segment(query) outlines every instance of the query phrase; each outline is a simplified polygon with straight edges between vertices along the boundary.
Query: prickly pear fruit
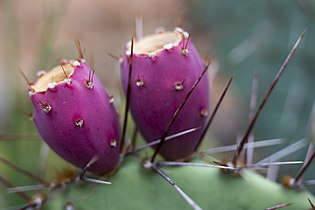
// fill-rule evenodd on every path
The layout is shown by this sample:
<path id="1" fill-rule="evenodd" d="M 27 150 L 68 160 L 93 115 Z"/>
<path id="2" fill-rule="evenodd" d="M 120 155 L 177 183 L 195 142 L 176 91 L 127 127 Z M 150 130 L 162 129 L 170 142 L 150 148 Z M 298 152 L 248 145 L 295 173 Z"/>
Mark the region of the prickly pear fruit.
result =
<path id="1" fill-rule="evenodd" d="M 130 108 L 137 127 L 148 142 L 161 138 L 166 127 L 176 110 L 206 66 L 190 39 L 188 33 L 177 27 L 175 31 L 163 32 L 147 36 L 135 42 L 134 44 L 132 64 Z M 199 131 L 180 137 L 178 139 L 165 143 L 160 152 L 163 157 L 169 160 L 177 160 L 186 158 L 192 155 L 199 139 L 206 120 L 209 107 L 209 87 L 207 75 L 205 75 L 181 111 L 169 134 L 174 134 L 195 127 L 201 127 Z M 131 45 L 127 44 L 126 52 L 121 64 L 122 82 L 126 92 L 129 72 L 129 58 L 131 50 Z"/>
<path id="2" fill-rule="evenodd" d="M 82 59 L 77 61 L 69 61 L 54 68 L 50 71 L 41 75 L 32 87 L 31 98 L 34 108 L 34 122 L 41 136 L 52 149 L 63 158 L 74 165 L 80 168 L 84 168 L 92 158 L 97 157 L 97 162 L 92 165 L 88 170 L 92 172 L 101 173 L 107 173 L 113 170 L 117 165 L 119 161 L 119 152 L 120 128 L 117 114 L 110 98 L 103 87 L 101 83 L 94 74 L 90 67 Z"/>

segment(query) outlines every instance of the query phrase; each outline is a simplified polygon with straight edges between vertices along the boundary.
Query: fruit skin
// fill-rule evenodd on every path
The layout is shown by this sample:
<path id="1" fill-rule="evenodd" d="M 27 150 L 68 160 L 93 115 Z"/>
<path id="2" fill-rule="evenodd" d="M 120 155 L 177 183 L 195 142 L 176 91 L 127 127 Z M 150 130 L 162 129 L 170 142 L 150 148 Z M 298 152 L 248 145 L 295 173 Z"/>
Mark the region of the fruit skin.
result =
<path id="1" fill-rule="evenodd" d="M 74 73 L 67 78 L 72 81 L 58 83 L 54 88 L 49 88 L 45 91 L 41 92 L 36 92 L 31 95 L 31 99 L 34 107 L 34 121 L 38 131 L 46 143 L 58 154 L 67 161 L 80 168 L 84 168 L 89 161 L 97 154 L 98 161 L 91 166 L 88 170 L 92 172 L 101 173 L 109 173 L 118 165 L 119 159 L 120 126 L 119 125 L 118 117 L 110 98 L 101 83 L 94 74 L 93 79 L 93 88 L 87 88 L 87 81 L 92 72 L 90 67 L 82 60 L 76 61 L 76 65 L 69 63 L 65 65 L 72 65 L 74 69 Z M 51 110 L 43 110 L 43 105 L 49 105 Z"/>
<path id="2" fill-rule="evenodd" d="M 141 133 L 148 142 L 161 138 L 166 127 L 176 110 L 206 66 L 190 39 L 183 36 L 182 40 L 175 46 L 170 49 L 163 49 L 157 52 L 155 58 L 148 54 L 133 54 L 132 69 L 130 108 L 133 118 L 137 126 Z M 180 113 L 172 128 L 168 134 L 171 135 L 195 127 L 201 127 L 198 131 L 192 133 L 178 138 L 174 141 L 166 142 L 159 153 L 167 160 L 175 160 L 184 159 L 192 155 L 201 134 L 206 121 L 206 116 L 209 111 L 209 83 L 206 73 Z M 126 54 L 121 63 L 121 74 L 123 85 L 125 92 L 127 88 L 129 67 L 129 55 Z M 188 41 L 187 47 L 188 55 L 181 52 Z M 178 89 L 176 89 L 176 84 L 179 84 Z M 183 90 L 179 85 L 183 84 Z M 140 82 L 142 81 L 142 87 Z"/>

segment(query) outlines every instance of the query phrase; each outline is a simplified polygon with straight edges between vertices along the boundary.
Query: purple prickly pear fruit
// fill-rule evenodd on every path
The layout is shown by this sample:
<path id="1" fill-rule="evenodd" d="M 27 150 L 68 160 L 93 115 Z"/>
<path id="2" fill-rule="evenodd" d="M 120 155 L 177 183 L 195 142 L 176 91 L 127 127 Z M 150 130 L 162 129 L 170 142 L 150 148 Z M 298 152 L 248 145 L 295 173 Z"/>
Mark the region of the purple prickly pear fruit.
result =
<path id="1" fill-rule="evenodd" d="M 39 78 L 32 87 L 31 98 L 34 108 L 34 118 L 35 124 L 41 136 L 52 149 L 63 158 L 77 167 L 83 168 L 88 164 L 90 160 L 96 157 L 97 161 L 88 168 L 89 171 L 97 173 L 108 173 L 115 169 L 119 162 L 119 156 L 120 128 L 117 114 L 110 98 L 101 83 L 90 68 L 83 59 L 77 61 L 69 61 L 57 67 L 46 73 L 41 73 Z"/>
<path id="2" fill-rule="evenodd" d="M 206 65 L 191 41 L 188 33 L 177 27 L 173 32 L 163 32 L 147 36 L 142 39 L 135 42 L 133 52 L 132 64 L 130 108 L 135 122 L 139 130 L 148 142 L 161 138 L 165 129 L 174 113 L 202 72 L 205 69 Z M 187 158 L 192 155 L 201 135 L 205 123 L 209 108 L 209 82 L 206 74 L 200 82 L 183 108 L 168 134 L 171 135 L 195 127 L 200 127 L 201 129 L 197 131 L 178 138 L 178 139 L 166 142 L 159 153 L 165 158 L 169 160 L 178 160 Z M 131 44 L 127 44 L 125 55 L 121 62 L 122 80 L 125 92 L 127 88 L 131 48 Z"/>

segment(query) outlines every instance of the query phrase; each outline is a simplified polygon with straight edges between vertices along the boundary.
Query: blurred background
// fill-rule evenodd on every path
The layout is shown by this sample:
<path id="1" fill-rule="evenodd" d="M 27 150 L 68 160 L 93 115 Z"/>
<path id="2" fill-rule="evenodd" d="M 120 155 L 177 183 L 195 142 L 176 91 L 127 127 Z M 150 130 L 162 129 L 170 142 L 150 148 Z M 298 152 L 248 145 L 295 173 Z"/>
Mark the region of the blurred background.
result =
<path id="1" fill-rule="evenodd" d="M 115 104 L 118 110 L 122 110 L 124 100 L 121 94 L 119 63 L 107 54 L 121 55 L 127 41 L 131 39 L 135 24 L 135 17 L 142 17 L 144 34 L 151 34 L 158 27 L 163 27 L 168 30 L 173 30 L 175 26 L 181 26 L 190 33 L 192 39 L 202 55 L 215 60 L 217 73 L 212 86 L 212 103 L 216 102 L 230 76 L 235 73 L 233 84 L 212 126 L 204 147 L 213 147 L 223 145 L 234 144 L 238 136 L 242 135 L 248 123 L 250 97 L 253 76 L 257 75 L 259 82 L 257 97 L 259 103 L 294 43 L 303 30 L 307 29 L 306 35 L 262 113 L 254 130 L 256 140 L 279 138 L 286 138 L 285 145 L 260 150 L 255 159 L 260 159 L 303 138 L 313 142 L 311 113 L 314 99 L 315 73 L 313 69 L 315 65 L 315 2 L 310 0 L 283 1 L 201 0 L 138 0 L 132 1 L 102 0 L 87 1 L 71 0 L 0 0 L 0 155 L 35 173 L 39 171 L 41 152 L 45 151 L 33 125 L 26 113 L 32 111 L 26 84 L 19 72 L 19 68 L 34 82 L 37 70 L 49 69 L 57 64 L 60 58 L 72 59 L 78 57 L 73 38 L 79 38 L 85 50 L 87 59 L 93 52 L 96 73 L 106 87 L 108 92 L 115 97 Z M 0 176 L 4 176 L 17 185 L 32 184 L 32 181 L 0 164 Z M 50 151 L 46 173 L 48 178 L 53 176 L 56 170 L 68 165 Z M 15 195 L 7 195 L 2 186 L 0 186 L 0 208 L 16 204 Z M 304 159 L 307 147 L 291 155 L 285 159 L 299 160 Z M 295 175 L 298 168 L 290 166 L 282 169 L 281 174 L 289 173 Z M 314 166 L 307 173 L 308 179 L 314 179 Z"/>

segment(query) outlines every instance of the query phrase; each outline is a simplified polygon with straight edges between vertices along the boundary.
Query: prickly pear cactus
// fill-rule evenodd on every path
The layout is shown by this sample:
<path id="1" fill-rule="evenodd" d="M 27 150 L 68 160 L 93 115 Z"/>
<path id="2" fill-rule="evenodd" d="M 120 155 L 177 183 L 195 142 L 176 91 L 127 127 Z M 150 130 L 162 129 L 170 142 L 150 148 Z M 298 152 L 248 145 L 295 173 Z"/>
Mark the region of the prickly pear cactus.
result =
<path id="1" fill-rule="evenodd" d="M 120 129 L 116 112 L 109 97 L 91 69 L 82 59 L 66 62 L 42 75 L 35 84 L 30 86 L 32 100 L 34 107 L 34 121 L 41 136 L 54 151 L 70 163 L 84 170 L 81 174 L 68 168 L 60 172 L 51 182 L 29 173 L 3 158 L 0 161 L 23 174 L 35 180 L 39 185 L 18 188 L 0 175 L 0 182 L 28 201 L 17 209 L 181 209 L 218 209 L 231 210 L 276 209 L 280 208 L 295 209 L 311 209 L 315 199 L 299 182 L 304 172 L 315 156 L 315 150 L 305 163 L 297 177 L 285 185 L 278 184 L 263 177 L 249 168 L 258 168 L 274 164 L 301 164 L 301 161 L 289 162 L 276 162 L 247 165 L 239 159 L 248 136 L 244 136 L 235 153 L 232 161 L 220 161 L 212 158 L 213 165 L 196 149 L 203 132 L 214 115 L 207 119 L 209 96 L 209 86 L 207 78 L 203 77 L 206 67 L 193 45 L 187 32 L 178 29 L 173 32 L 166 32 L 149 36 L 127 47 L 127 53 L 122 60 L 122 78 L 125 91 L 131 91 L 130 107 L 137 126 L 148 142 L 162 137 L 165 133 L 165 128 L 179 109 L 178 118 L 173 123 L 169 135 L 180 133 L 191 128 L 201 127 L 201 129 L 171 140 L 164 145 L 159 153 L 167 160 L 177 160 L 192 156 L 192 161 L 188 162 L 161 161 L 161 158 L 149 159 L 145 153 L 120 142 Z M 304 32 L 298 40 L 281 68 L 249 126 L 247 132 L 249 134 L 260 112 L 301 40 Z M 26 190 L 38 190 L 40 193 L 26 194 Z M 221 102 L 232 80 L 230 80 L 221 100 Z M 157 142 L 162 146 L 163 139 Z"/>
<path id="2" fill-rule="evenodd" d="M 168 167 L 164 169 L 172 178 L 175 183 L 179 186 L 203 209 L 244 210 L 265 209 L 269 207 L 284 203 L 292 203 L 292 205 L 284 209 L 307 209 L 310 207 L 306 199 L 309 198 L 315 201 L 312 195 L 305 191 L 289 189 L 268 180 L 254 172 L 249 170 L 244 170 L 241 176 L 231 174 L 227 174 L 217 169 L 197 167 Z M 72 186 L 66 189 L 67 196 L 58 198 L 56 202 L 62 205 L 70 201 L 78 209 L 100 209 L 98 208 L 115 209 L 192 209 L 189 205 L 185 203 L 175 190 L 171 188 L 169 184 L 157 174 L 152 171 L 141 168 L 141 158 L 137 157 L 132 157 L 125 162 L 116 174 L 109 179 L 113 185 L 101 186 L 97 186 L 92 184 Z"/>

